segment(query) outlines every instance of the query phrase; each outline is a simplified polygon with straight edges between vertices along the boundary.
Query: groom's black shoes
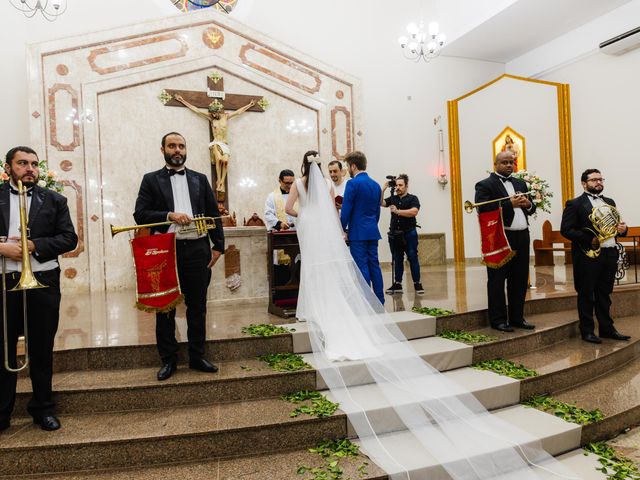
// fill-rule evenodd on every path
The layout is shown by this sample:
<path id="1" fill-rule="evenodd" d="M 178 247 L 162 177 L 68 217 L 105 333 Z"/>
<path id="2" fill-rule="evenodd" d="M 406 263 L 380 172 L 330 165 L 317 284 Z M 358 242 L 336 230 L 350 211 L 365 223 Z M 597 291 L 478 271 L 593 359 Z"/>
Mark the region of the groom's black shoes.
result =
<path id="1" fill-rule="evenodd" d="M 401 293 L 403 293 L 403 289 L 401 284 L 396 282 L 390 288 L 386 290 L 386 293 L 391 295 Z"/>
<path id="2" fill-rule="evenodd" d="M 190 360 L 189 364 L 189 368 L 204 372 L 211 373 L 215 373 L 218 371 L 218 367 L 207 360 L 203 358 L 194 360 Z"/>
<path id="3" fill-rule="evenodd" d="M 166 362 L 157 373 L 157 378 L 160 382 L 166 380 L 171 377 L 173 373 L 177 370 L 177 366 L 175 362 Z"/>

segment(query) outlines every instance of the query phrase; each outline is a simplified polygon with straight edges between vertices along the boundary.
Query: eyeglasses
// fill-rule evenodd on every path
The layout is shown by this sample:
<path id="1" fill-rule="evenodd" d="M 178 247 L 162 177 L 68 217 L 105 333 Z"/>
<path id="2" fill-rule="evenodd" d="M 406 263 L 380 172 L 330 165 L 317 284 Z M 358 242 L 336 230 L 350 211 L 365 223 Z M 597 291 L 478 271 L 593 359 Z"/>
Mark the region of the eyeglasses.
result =
<path id="1" fill-rule="evenodd" d="M 604 183 L 605 181 L 605 179 L 603 178 L 590 178 L 592 179 L 587 179 L 586 182 L 600 183 Z"/>
<path id="2" fill-rule="evenodd" d="M 289 185 L 289 186 L 293 184 L 294 183 L 293 181 L 289 182 L 283 182 L 285 181 L 281 182 L 285 185 Z"/>

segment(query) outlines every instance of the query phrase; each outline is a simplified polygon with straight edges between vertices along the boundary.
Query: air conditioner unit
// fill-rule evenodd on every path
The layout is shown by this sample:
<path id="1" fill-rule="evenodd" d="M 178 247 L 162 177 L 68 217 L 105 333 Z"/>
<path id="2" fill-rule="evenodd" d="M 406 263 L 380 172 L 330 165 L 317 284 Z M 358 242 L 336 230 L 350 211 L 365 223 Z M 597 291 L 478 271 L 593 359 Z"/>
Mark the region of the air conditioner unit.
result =
<path id="1" fill-rule="evenodd" d="M 636 48 L 640 47 L 640 27 L 638 27 L 622 34 L 600 43 L 599 47 L 601 52 L 611 55 L 622 55 Z"/>

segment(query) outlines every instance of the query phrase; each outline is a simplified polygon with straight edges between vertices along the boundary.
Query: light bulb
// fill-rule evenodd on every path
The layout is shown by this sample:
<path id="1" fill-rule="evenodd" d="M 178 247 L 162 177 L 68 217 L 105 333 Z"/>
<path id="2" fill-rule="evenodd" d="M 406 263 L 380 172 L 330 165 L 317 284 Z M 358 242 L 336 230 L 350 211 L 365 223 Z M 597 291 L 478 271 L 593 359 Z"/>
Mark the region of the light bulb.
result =
<path id="1" fill-rule="evenodd" d="M 446 39 L 446 35 L 443 33 L 441 33 L 437 35 L 436 39 L 437 43 L 441 46 L 445 43 Z"/>
<path id="2" fill-rule="evenodd" d="M 418 48 L 418 44 L 416 42 L 412 42 L 409 44 L 409 48 L 412 53 L 414 53 L 416 52 Z"/>
<path id="3" fill-rule="evenodd" d="M 62 3 L 62 0 L 52 0 L 52 4 L 54 8 L 54 9 L 58 10 L 60 7 Z"/>
<path id="4" fill-rule="evenodd" d="M 408 24 L 406 28 L 407 31 L 410 35 L 415 36 L 419 31 L 419 27 L 413 22 L 412 22 Z"/>
<path id="5" fill-rule="evenodd" d="M 402 36 L 398 38 L 398 42 L 403 48 L 407 45 L 408 41 L 408 39 L 406 36 Z"/>
<path id="6" fill-rule="evenodd" d="M 427 49 L 432 53 L 436 50 L 437 46 L 438 45 L 434 42 L 432 41 L 427 44 Z"/>
<path id="7" fill-rule="evenodd" d="M 429 34 L 430 36 L 434 37 L 438 35 L 439 31 L 439 26 L 437 22 L 430 22 L 428 26 Z"/>

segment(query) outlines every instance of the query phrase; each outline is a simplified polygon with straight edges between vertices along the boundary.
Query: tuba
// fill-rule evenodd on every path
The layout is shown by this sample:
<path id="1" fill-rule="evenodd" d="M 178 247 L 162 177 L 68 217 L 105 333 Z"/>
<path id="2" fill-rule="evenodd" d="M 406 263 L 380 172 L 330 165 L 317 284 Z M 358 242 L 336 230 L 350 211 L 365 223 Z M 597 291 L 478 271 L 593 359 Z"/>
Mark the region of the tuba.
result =
<path id="1" fill-rule="evenodd" d="M 588 218 L 589 218 L 593 228 L 586 228 L 586 230 L 592 233 L 598 241 L 598 247 L 594 249 L 583 250 L 586 256 L 590 258 L 597 258 L 601 252 L 600 244 L 606 240 L 614 237 L 618 234 L 617 227 L 621 220 L 620 212 L 615 207 L 605 203 L 605 204 L 594 207 Z"/>

